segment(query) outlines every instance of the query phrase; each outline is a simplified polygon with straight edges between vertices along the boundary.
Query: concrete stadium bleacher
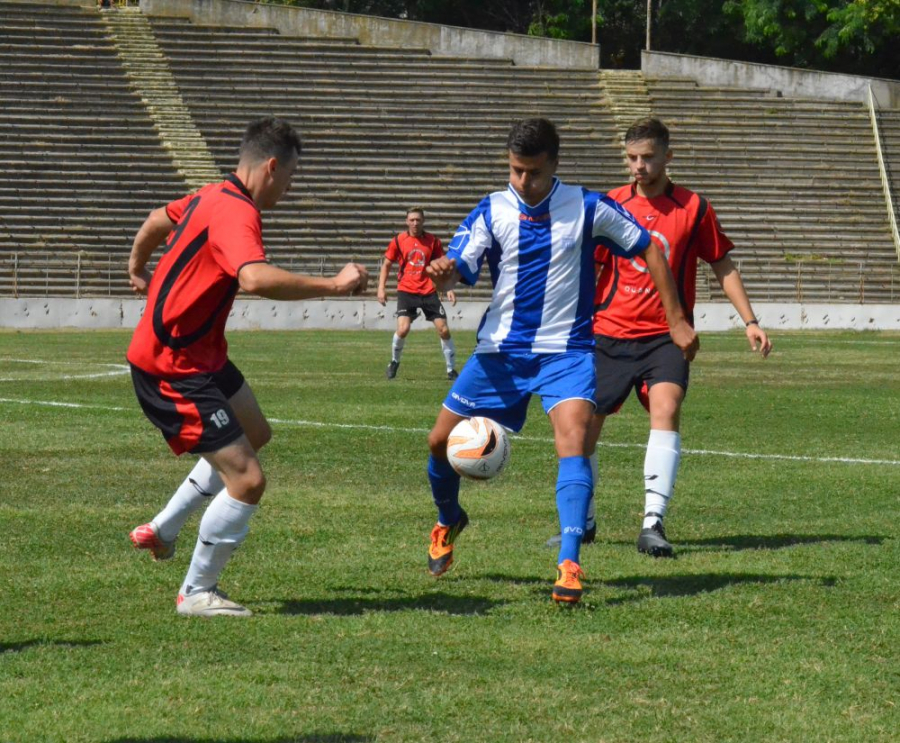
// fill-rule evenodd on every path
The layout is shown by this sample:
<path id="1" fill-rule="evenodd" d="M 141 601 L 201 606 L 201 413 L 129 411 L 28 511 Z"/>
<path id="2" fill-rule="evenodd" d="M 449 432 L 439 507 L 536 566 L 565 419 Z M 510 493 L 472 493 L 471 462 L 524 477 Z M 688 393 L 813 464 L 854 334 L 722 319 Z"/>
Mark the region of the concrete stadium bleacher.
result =
<path id="1" fill-rule="evenodd" d="M 868 109 L 861 103 L 776 97 L 762 91 L 701 87 L 692 80 L 664 78 L 647 80 L 653 112 L 670 124 L 676 156 L 671 169 L 673 178 L 706 195 L 714 205 L 724 228 L 739 249 L 734 252 L 751 296 L 758 301 L 777 300 L 847 302 L 895 302 L 900 296 L 900 274 L 897 270 L 897 254 L 891 238 Z M 703 272 L 712 300 L 724 298 L 714 278 Z"/>
<path id="2" fill-rule="evenodd" d="M 0 191 L 0 294 L 120 295 L 128 291 L 123 256 L 127 255 L 134 233 L 149 210 L 185 188 L 183 181 L 175 171 L 139 98 L 132 92 L 96 9 L 0 3 L 0 101 L 0 159 L 7 174 Z"/>
<path id="3" fill-rule="evenodd" d="M 559 123 L 564 141 L 561 177 L 608 186 L 621 178 L 621 156 L 617 148 L 614 122 L 600 94 L 596 72 L 520 68 L 503 61 L 432 57 L 427 50 L 362 47 L 352 39 L 279 37 L 265 31 L 198 27 L 182 20 L 153 18 L 154 33 L 167 56 L 184 99 L 221 167 L 232 167 L 242 126 L 253 117 L 273 113 L 293 121 L 304 134 L 305 148 L 301 172 L 290 195 L 267 222 L 267 243 L 276 259 L 302 269 L 333 270 L 347 259 L 362 260 L 374 269 L 388 241 L 402 227 L 407 205 L 420 204 L 428 211 L 428 229 L 446 241 L 466 214 L 488 192 L 506 183 L 505 140 L 510 123 L 521 116 L 543 114 Z"/>
<path id="4" fill-rule="evenodd" d="M 860 104 L 775 97 L 762 92 L 700 86 L 692 80 L 513 65 L 510 61 L 434 56 L 426 49 L 365 46 L 350 38 L 283 36 L 273 29 L 200 26 L 182 18 L 149 17 L 147 55 L 162 53 L 170 71 L 157 85 L 174 85 L 220 172 L 232 170 L 244 125 L 257 116 L 275 114 L 292 120 L 303 133 L 305 152 L 292 192 L 266 219 L 266 242 L 275 263 L 308 273 L 330 272 L 352 258 L 376 270 L 385 245 L 402 226 L 406 207 L 417 203 L 428 210 L 428 229 L 446 240 L 478 199 L 506 182 L 505 138 L 510 122 L 526 115 L 545 115 L 557 122 L 563 138 L 560 177 L 605 191 L 627 180 L 619 139 L 630 113 L 646 107 L 671 124 L 676 154 L 672 172 L 677 181 L 709 197 L 738 249 L 734 252 L 754 301 L 898 302 L 900 295 L 897 255 L 890 236 L 867 110 Z M 52 4 L 0 2 L 0 59 L 6 71 L 0 78 L 0 155 L 13 175 L 0 189 L 0 295 L 127 296 L 126 259 L 133 235 L 149 210 L 189 190 L 173 161 L 171 145 L 125 69 L 140 63 L 141 53 L 119 47 L 100 10 Z M 884 142 L 897 191 L 900 168 L 900 112 L 881 112 Z M 697 288 L 699 300 L 724 300 L 708 269 Z M 468 295 L 485 297 L 485 286 Z"/>

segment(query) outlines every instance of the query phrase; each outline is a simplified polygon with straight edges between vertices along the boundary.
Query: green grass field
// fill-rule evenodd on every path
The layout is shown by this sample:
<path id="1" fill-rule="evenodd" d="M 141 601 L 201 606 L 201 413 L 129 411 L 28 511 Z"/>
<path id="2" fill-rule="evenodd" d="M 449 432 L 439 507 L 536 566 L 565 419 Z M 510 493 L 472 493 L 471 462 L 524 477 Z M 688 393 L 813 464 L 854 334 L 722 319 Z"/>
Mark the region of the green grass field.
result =
<path id="1" fill-rule="evenodd" d="M 389 332 L 231 333 L 231 355 L 251 382 L 276 434 L 263 456 L 270 486 L 247 540 L 223 574 L 222 587 L 256 613 L 252 619 L 191 620 L 175 615 L 175 598 L 196 538 L 196 518 L 188 523 L 174 561 L 157 564 L 132 548 L 126 534 L 157 512 L 192 464 L 175 458 L 141 414 L 121 366 L 128 333 L 0 333 L 0 454 L 5 469 L 0 497 L 0 741 L 190 741 L 244 743 L 371 741 L 896 741 L 900 727 L 900 592 L 895 574 L 900 561 L 900 334 L 776 333 L 774 354 L 765 362 L 748 352 L 743 334 L 704 334 L 684 414 L 682 468 L 667 526 L 679 559 L 657 562 L 635 551 L 643 500 L 642 464 L 648 419 L 634 399 L 606 427 L 598 495 L 599 541 L 582 552 L 588 590 L 581 606 L 557 608 L 550 599 L 556 553 L 543 544 L 555 531 L 555 464 L 549 426 L 535 400 L 523 435 L 513 438 L 511 467 L 493 483 L 463 485 L 462 501 L 472 517 L 451 572 L 436 581 L 425 572 L 426 541 L 435 517 L 425 474 L 425 437 L 447 388 L 435 334 L 412 334 L 396 382 L 384 381 Z M 472 348 L 472 334 L 456 333 L 462 355 Z"/>

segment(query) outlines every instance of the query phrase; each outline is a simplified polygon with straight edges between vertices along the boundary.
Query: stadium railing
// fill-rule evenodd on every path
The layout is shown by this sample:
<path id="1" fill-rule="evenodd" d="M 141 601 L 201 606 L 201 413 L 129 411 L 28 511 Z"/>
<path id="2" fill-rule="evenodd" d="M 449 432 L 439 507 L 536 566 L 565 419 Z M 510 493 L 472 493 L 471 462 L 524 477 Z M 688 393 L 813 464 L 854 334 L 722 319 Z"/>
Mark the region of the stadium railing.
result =
<path id="1" fill-rule="evenodd" d="M 899 260 L 900 258 L 900 239 L 891 190 L 890 182 L 886 167 L 877 118 L 875 98 L 870 84 L 867 90 L 867 97 L 870 120 L 872 125 L 881 181 L 885 197 L 892 237 Z"/>

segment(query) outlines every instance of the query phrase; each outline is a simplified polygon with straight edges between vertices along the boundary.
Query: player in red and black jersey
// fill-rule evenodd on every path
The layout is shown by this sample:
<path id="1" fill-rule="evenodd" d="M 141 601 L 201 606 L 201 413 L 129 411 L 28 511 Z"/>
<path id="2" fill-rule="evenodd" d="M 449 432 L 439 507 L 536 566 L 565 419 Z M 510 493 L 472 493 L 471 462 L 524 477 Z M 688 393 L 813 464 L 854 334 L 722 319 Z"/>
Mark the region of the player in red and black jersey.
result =
<path id="1" fill-rule="evenodd" d="M 267 483 L 256 453 L 271 437 L 271 429 L 242 373 L 228 359 L 224 330 L 237 290 L 281 301 L 361 293 L 367 286 L 366 268 L 350 262 L 335 277 L 321 278 L 291 273 L 268 263 L 262 240 L 261 211 L 273 208 L 288 190 L 302 151 L 300 137 L 286 121 L 267 117 L 250 124 L 243 138 L 237 170 L 223 180 L 151 212 L 136 236 L 129 261 L 130 282 L 135 292 L 147 295 L 147 304 L 127 352 L 137 397 L 147 417 L 158 427 L 177 456 L 187 451 L 202 457 L 159 515 L 130 532 L 136 547 L 150 550 L 155 560 L 172 558 L 178 532 L 193 511 L 210 502 L 200 524 L 199 537 L 187 575 L 178 596 L 177 610 L 180 614 L 206 616 L 246 616 L 251 613 L 217 589 L 218 578 L 232 552 L 243 541 Z M 153 252 L 165 239 L 165 250 L 151 276 L 147 266 Z"/>
<path id="2" fill-rule="evenodd" d="M 680 412 L 688 385 L 689 363 L 669 337 L 663 307 L 642 263 L 617 258 L 601 247 L 596 251 L 599 270 L 594 323 L 598 385 L 594 433 L 598 438 L 606 416 L 617 411 L 633 388 L 650 414 L 650 431 L 644 464 L 645 516 L 637 544 L 639 551 L 656 556 L 673 556 L 662 523 L 673 492 L 681 453 Z M 723 231 L 712 207 L 705 198 L 671 182 L 666 169 L 673 156 L 667 127 L 656 118 L 637 121 L 625 136 L 626 158 L 633 182 L 608 194 L 628 209 L 649 232 L 668 258 L 686 316 L 693 322 L 698 260 L 706 261 L 744 324 L 750 347 L 767 358 L 773 345 L 756 318 L 739 273 L 729 255 L 733 245 Z"/>
<path id="3" fill-rule="evenodd" d="M 597 380 L 597 407 L 591 436 L 598 440 L 606 416 L 617 412 L 633 389 L 650 414 L 650 431 L 644 464 L 645 516 L 637 544 L 639 551 L 656 556 L 674 556 L 662 523 L 673 492 L 681 453 L 680 410 L 688 386 L 689 363 L 669 336 L 664 309 L 644 263 L 638 259 L 630 260 L 617 257 L 601 246 L 596 251 L 598 274 L 594 321 Z M 674 277 L 683 311 L 693 326 L 698 261 L 707 262 L 743 322 L 751 348 L 766 358 L 773 344 L 757 320 L 738 271 L 730 257 L 733 244 L 724 233 L 710 203 L 701 196 L 670 181 L 666 168 L 672 157 L 667 127 L 656 118 L 639 120 L 625 133 L 626 159 L 634 181 L 607 194 L 632 213 L 666 255 Z M 589 509 L 587 540 L 592 540 L 596 530 L 593 501 Z M 598 480 L 596 451 L 592 457 L 595 487 Z"/>
<path id="4" fill-rule="evenodd" d="M 398 263 L 397 310 L 397 328 L 392 341 L 392 358 L 387 368 L 386 377 L 391 380 L 396 376 L 406 338 L 414 321 L 422 309 L 426 320 L 432 322 L 440 337 L 443 355 L 445 359 L 448 379 L 456 379 L 458 375 L 455 369 L 455 348 L 447 322 L 445 310 L 432 280 L 424 272 L 431 261 L 445 255 L 439 238 L 424 231 L 425 215 L 422 207 L 412 207 L 406 212 L 407 231 L 399 234 L 391 241 L 385 253 L 379 276 L 377 299 L 383 307 L 387 302 L 386 286 L 392 263 Z M 456 294 L 451 290 L 446 293 L 452 305 L 456 304 Z"/>

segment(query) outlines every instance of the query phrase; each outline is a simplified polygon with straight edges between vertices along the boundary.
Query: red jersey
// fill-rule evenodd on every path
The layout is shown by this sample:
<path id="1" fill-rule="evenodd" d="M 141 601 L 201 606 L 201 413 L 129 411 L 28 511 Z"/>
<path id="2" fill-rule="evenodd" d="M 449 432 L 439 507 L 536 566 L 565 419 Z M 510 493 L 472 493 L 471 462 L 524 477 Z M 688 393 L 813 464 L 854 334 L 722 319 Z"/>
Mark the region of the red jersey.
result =
<path id="1" fill-rule="evenodd" d="M 389 245 L 385 253 L 385 258 L 392 262 L 399 264 L 397 290 L 419 295 L 426 295 L 436 292 L 434 284 L 425 273 L 425 268 L 431 261 L 444 255 L 441 240 L 427 232 L 418 237 L 413 237 L 407 231 L 396 236 Z"/>
<path id="2" fill-rule="evenodd" d="M 267 261 L 263 245 L 261 215 L 250 194 L 233 173 L 222 182 L 208 185 L 197 192 L 166 205 L 166 214 L 176 225 L 167 238 L 166 248 L 152 276 L 145 310 L 133 336 L 127 355 L 128 362 L 153 375 L 171 378 L 218 371 L 226 362 L 228 350 L 223 331 L 238 288 L 237 274 L 245 264 Z"/>
<path id="3" fill-rule="evenodd" d="M 701 196 L 670 182 L 664 194 L 649 200 L 640 196 L 634 183 L 610 191 L 608 196 L 623 205 L 650 233 L 651 237 L 667 258 L 673 274 L 681 303 L 689 322 L 693 325 L 693 309 L 695 302 L 698 259 L 711 263 L 721 260 L 734 246 L 722 230 L 712 206 Z M 669 332 L 664 308 L 644 260 L 618 257 L 602 245 L 595 251 L 598 273 L 593 329 L 595 334 L 624 339 L 643 338 Z"/>

